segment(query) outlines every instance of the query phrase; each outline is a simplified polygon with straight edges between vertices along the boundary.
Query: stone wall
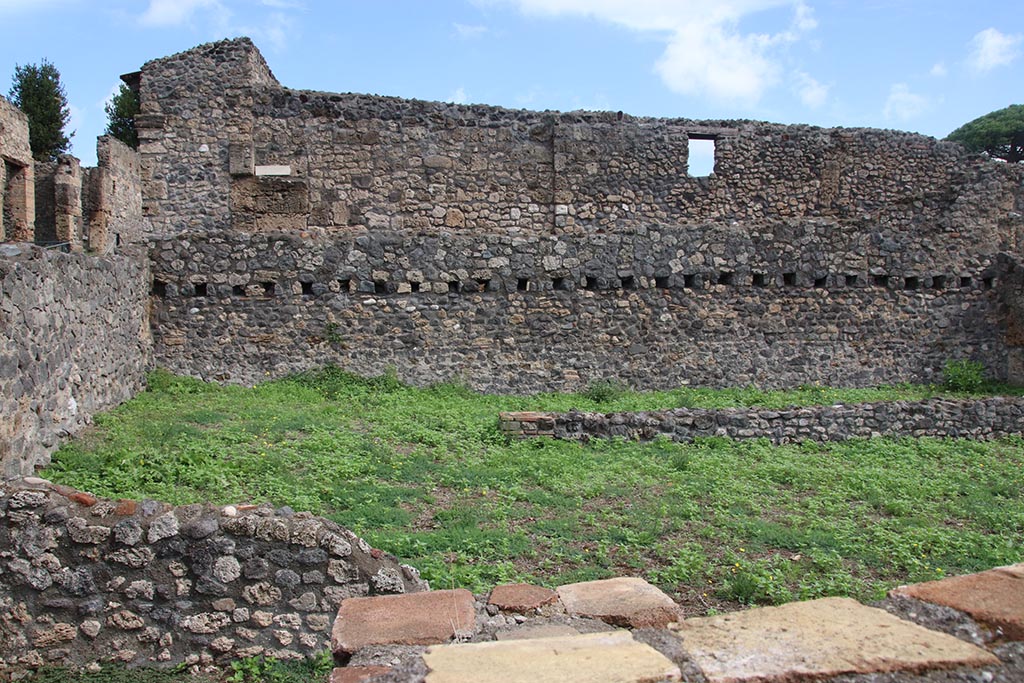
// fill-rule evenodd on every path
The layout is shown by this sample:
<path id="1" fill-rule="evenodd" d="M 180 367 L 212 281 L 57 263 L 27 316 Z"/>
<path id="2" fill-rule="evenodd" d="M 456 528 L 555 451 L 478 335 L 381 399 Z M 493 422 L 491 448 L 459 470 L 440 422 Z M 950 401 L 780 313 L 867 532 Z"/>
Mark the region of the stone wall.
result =
<path id="1" fill-rule="evenodd" d="M 83 667 L 116 662 L 129 665 L 205 665 L 257 654 L 295 660 L 328 648 L 330 625 L 341 601 L 347 597 L 423 590 L 427 587 L 415 572 L 332 522 L 286 508 L 192 505 L 175 508 L 155 501 L 99 500 L 88 494 L 33 478 L 0 485 L 0 669 L 23 670 L 49 664 Z"/>
<path id="2" fill-rule="evenodd" d="M 628 231 L 649 225 L 815 218 L 848 222 L 847 229 L 867 235 L 874 230 L 933 234 L 955 239 L 968 227 L 979 251 L 1015 250 L 1021 227 L 1022 169 L 969 156 L 961 146 L 907 133 L 858 129 L 826 129 L 755 122 L 641 118 L 607 112 L 531 112 L 363 95 L 290 90 L 279 85 L 248 38 L 210 44 L 144 65 L 141 74 L 142 167 L 147 179 L 147 209 L 158 235 L 195 230 L 398 229 L 411 231 L 556 232 Z M 687 174 L 690 137 L 716 140 L 716 172 L 700 179 Z"/>
<path id="3" fill-rule="evenodd" d="M 814 381 L 832 385 L 870 385 L 908 380 L 936 381 L 946 359 L 968 356 L 982 360 L 997 379 L 1007 377 L 997 267 L 968 253 L 913 251 L 894 238 L 888 257 L 879 243 L 865 240 L 856 259 L 849 254 L 855 247 L 829 237 L 829 223 L 782 222 L 763 232 L 717 227 L 649 229 L 645 234 L 541 237 L 446 235 L 408 240 L 401 232 L 316 239 L 295 236 L 238 234 L 206 239 L 201 235 L 154 241 L 152 250 L 155 353 L 159 364 L 180 373 L 247 383 L 332 362 L 362 374 L 379 374 L 392 365 L 403 379 L 421 384 L 447 379 L 466 381 L 477 389 L 526 392 L 552 387 L 575 388 L 611 376 L 641 388 L 689 385 L 785 387 Z M 821 245 L 800 253 L 789 244 Z"/>
<path id="4" fill-rule="evenodd" d="M 135 244 L 143 242 L 143 227 L 141 181 L 138 153 L 111 136 L 103 136 L 97 139 L 98 167 L 85 169 L 86 173 L 84 207 L 86 218 L 88 248 L 97 253 L 108 253 L 122 244 Z"/>
<path id="5" fill-rule="evenodd" d="M 79 251 L 83 248 L 84 227 L 83 208 L 83 170 L 79 160 L 72 155 L 62 154 L 53 162 L 41 162 L 36 165 L 35 194 L 36 217 L 34 240 L 36 244 L 47 246 L 60 245 L 68 250 Z"/>
<path id="6" fill-rule="evenodd" d="M 151 355 L 148 303 L 149 264 L 142 253 L 136 252 L 100 257 L 63 253 L 23 244 L 0 245 L 0 416 L 0 478 L 31 474 L 35 468 L 46 466 L 61 437 L 78 431 L 96 413 L 113 407 L 133 396 L 142 386 Z"/>
<path id="7" fill-rule="evenodd" d="M 573 411 L 566 413 L 510 412 L 499 415 L 502 433 L 513 438 L 550 437 L 571 440 L 618 437 L 645 442 L 661 437 L 688 443 L 696 438 L 721 437 L 736 439 L 767 439 L 776 444 L 805 441 L 839 441 L 853 438 L 890 437 L 947 437 L 983 440 L 1024 435 L 1024 397 L 993 397 L 977 400 L 938 398 L 912 402 L 898 401 L 861 404 L 800 407 L 781 409 L 754 408 L 700 409 L 681 408 L 672 410 L 605 414 Z"/>
<path id="8" fill-rule="evenodd" d="M 0 241 L 31 241 L 34 233 L 34 164 L 29 143 L 28 119 L 24 113 L 0 94 Z"/>
<path id="9" fill-rule="evenodd" d="M 143 195 L 153 263 L 158 362 L 182 373 L 244 382 L 331 362 L 365 374 L 396 367 L 401 377 L 418 383 L 464 378 L 480 389 L 526 391 L 572 388 L 594 379 L 617 378 L 639 386 L 688 384 L 781 386 L 817 381 L 841 385 L 930 380 L 948 358 L 968 356 L 984 362 L 996 378 L 1009 378 L 998 254 L 1019 258 L 1024 207 L 1024 169 L 967 155 L 959 145 L 895 131 L 828 129 L 752 122 L 638 118 L 616 113 L 517 111 L 359 95 L 290 90 L 277 83 L 251 41 L 240 39 L 207 45 L 144 65 L 140 76 Z M 689 139 L 715 140 L 716 169 L 708 178 L 688 175 Z"/>

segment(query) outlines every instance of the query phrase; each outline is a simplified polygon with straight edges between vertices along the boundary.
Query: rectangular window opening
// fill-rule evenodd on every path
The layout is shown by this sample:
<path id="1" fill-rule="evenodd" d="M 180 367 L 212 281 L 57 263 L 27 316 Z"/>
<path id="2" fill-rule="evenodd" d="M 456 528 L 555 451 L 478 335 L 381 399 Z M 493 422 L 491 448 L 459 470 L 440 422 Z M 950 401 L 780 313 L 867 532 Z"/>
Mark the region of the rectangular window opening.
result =
<path id="1" fill-rule="evenodd" d="M 827 284 L 827 276 L 820 277 L 816 277 L 814 280 L 814 288 L 821 289 L 826 288 Z"/>
<path id="2" fill-rule="evenodd" d="M 945 276 L 941 275 L 936 275 L 932 277 L 931 284 L 931 288 L 936 290 L 940 290 L 945 289 L 946 285 L 946 280 Z"/>
<path id="3" fill-rule="evenodd" d="M 967 276 L 961 276 L 960 279 L 960 288 L 970 288 L 972 285 L 972 278 Z"/>
<path id="4" fill-rule="evenodd" d="M 552 279 L 552 286 L 554 290 L 561 291 L 569 290 L 568 289 L 566 278 L 562 277 L 556 277 Z"/>
<path id="5" fill-rule="evenodd" d="M 995 278 L 991 276 L 987 276 L 982 279 L 982 285 L 984 290 L 990 290 L 994 287 L 995 283 Z"/>
<path id="6" fill-rule="evenodd" d="M 597 278 L 592 276 L 586 276 L 584 288 L 591 291 L 599 289 L 599 283 Z"/>
<path id="7" fill-rule="evenodd" d="M 620 285 L 621 289 L 626 290 L 631 290 L 635 288 L 635 283 L 634 276 L 630 275 L 620 277 Z"/>
<path id="8" fill-rule="evenodd" d="M 854 274 L 846 274 L 845 277 L 845 283 L 847 287 L 854 287 L 858 286 L 858 276 Z"/>
<path id="9" fill-rule="evenodd" d="M 656 288 L 665 289 L 669 289 L 669 276 L 663 275 L 661 276 L 655 276 L 655 284 Z"/>
<path id="10" fill-rule="evenodd" d="M 485 292 L 489 290 L 491 281 L 490 279 L 483 278 L 479 278 L 475 280 L 478 292 Z"/>
<path id="11" fill-rule="evenodd" d="M 733 285 L 734 279 L 734 273 L 729 271 L 722 271 L 718 277 L 718 284 L 723 285 Z"/>
<path id="12" fill-rule="evenodd" d="M 166 297 L 167 293 L 167 283 L 163 281 L 158 279 L 154 279 L 152 283 L 151 292 L 152 295 L 160 297 Z"/>
<path id="13" fill-rule="evenodd" d="M 517 291 L 524 291 L 524 292 L 529 290 L 529 278 L 517 278 Z"/>
<path id="14" fill-rule="evenodd" d="M 918 290 L 920 285 L 918 277 L 911 276 L 904 279 L 904 290 Z"/>
<path id="15" fill-rule="evenodd" d="M 697 274 L 684 274 L 684 288 L 688 289 L 692 289 L 697 288 Z"/>
<path id="16" fill-rule="evenodd" d="M 690 134 L 688 142 L 688 159 L 687 172 L 690 177 L 707 177 L 714 174 L 716 158 L 716 139 L 712 136 L 705 136 Z"/>
<path id="17" fill-rule="evenodd" d="M 313 282 L 301 282 L 301 291 L 302 295 L 307 296 L 311 296 L 314 294 L 313 289 Z"/>
<path id="18" fill-rule="evenodd" d="M 386 281 L 380 280 L 375 280 L 373 284 L 374 284 L 374 294 L 381 295 L 387 294 L 387 285 Z"/>
<path id="19" fill-rule="evenodd" d="M 449 293 L 459 293 L 461 290 L 461 282 L 456 280 L 448 282 Z"/>
<path id="20" fill-rule="evenodd" d="M 796 272 L 788 272 L 783 274 L 783 282 L 784 286 L 796 286 Z"/>
<path id="21" fill-rule="evenodd" d="M 410 282 L 410 289 L 412 293 L 418 293 L 420 290 L 420 283 L 418 282 Z"/>
<path id="22" fill-rule="evenodd" d="M 874 286 L 883 288 L 888 287 L 889 278 L 885 275 L 873 275 L 873 282 Z"/>
<path id="23" fill-rule="evenodd" d="M 767 284 L 767 277 L 766 273 L 760 272 L 754 272 L 752 275 L 752 283 L 754 287 L 765 287 Z"/>
<path id="24" fill-rule="evenodd" d="M 207 283 L 194 283 L 194 297 L 204 297 L 208 296 L 208 287 Z"/>
<path id="25" fill-rule="evenodd" d="M 232 295 L 238 297 L 244 297 L 246 294 L 246 290 L 244 286 L 240 285 L 233 285 L 232 288 Z"/>
<path id="26" fill-rule="evenodd" d="M 261 282 L 260 285 L 263 288 L 265 296 L 271 296 L 275 295 L 276 289 L 276 283 L 272 282 Z"/>

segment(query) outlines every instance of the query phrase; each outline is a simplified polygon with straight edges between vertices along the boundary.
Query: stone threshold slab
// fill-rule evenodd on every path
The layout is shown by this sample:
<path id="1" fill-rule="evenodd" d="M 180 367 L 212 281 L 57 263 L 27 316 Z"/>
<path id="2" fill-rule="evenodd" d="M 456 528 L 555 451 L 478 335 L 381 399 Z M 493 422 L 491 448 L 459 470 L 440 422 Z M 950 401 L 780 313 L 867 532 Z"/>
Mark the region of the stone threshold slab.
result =
<path id="1" fill-rule="evenodd" d="M 595 683 L 657 683 L 681 680 L 681 672 L 673 662 L 649 646 L 635 641 L 627 630 L 560 637 L 435 646 L 429 648 L 423 656 L 429 671 L 425 683 Z"/>
<path id="2" fill-rule="evenodd" d="M 948 635 L 932 631 L 898 618 L 882 610 L 865 606 L 848 598 L 827 598 L 710 617 L 689 619 L 671 628 L 682 638 L 682 646 L 711 683 L 777 683 L 825 678 L 850 673 L 916 672 L 960 666 L 999 665 L 999 660 L 987 651 Z"/>

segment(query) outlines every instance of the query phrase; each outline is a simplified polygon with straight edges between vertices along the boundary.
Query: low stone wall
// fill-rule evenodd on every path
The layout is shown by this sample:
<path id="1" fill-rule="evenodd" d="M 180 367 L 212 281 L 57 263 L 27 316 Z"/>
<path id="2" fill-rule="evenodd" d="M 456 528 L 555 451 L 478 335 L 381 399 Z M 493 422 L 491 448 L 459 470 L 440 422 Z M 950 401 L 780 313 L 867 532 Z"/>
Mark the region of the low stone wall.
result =
<path id="1" fill-rule="evenodd" d="M 294 660 L 327 648 L 331 623 L 342 600 L 353 596 L 420 591 L 428 587 L 415 572 L 338 525 L 307 513 L 261 506 L 170 506 L 154 501 L 110 501 L 34 478 L 0 484 L 0 671 L 31 669 L 46 664 L 93 667 L 113 661 L 131 665 L 211 664 L 222 659 L 261 655 Z"/>
<path id="2" fill-rule="evenodd" d="M 0 245 L 0 478 L 32 474 L 35 468 L 44 467 L 63 436 L 76 432 L 97 412 L 108 409 L 132 397 L 142 388 L 152 345 L 149 329 L 148 284 L 150 280 L 148 262 L 141 253 L 127 253 L 100 257 L 56 252 L 21 243 L 14 245 Z"/>
<path id="3" fill-rule="evenodd" d="M 694 409 L 685 408 L 657 411 L 610 413 L 606 414 L 572 411 L 567 413 L 505 412 L 499 416 L 502 433 L 514 438 L 550 437 L 569 440 L 618 437 L 646 442 L 662 436 L 681 443 L 704 437 L 726 437 L 736 439 L 766 438 L 777 444 L 807 440 L 830 441 L 881 436 L 960 437 L 983 440 L 1024 434 L 1024 397 L 993 397 L 977 400 L 937 398 L 914 402 L 902 401 L 789 408 L 780 410 L 764 408 Z"/>

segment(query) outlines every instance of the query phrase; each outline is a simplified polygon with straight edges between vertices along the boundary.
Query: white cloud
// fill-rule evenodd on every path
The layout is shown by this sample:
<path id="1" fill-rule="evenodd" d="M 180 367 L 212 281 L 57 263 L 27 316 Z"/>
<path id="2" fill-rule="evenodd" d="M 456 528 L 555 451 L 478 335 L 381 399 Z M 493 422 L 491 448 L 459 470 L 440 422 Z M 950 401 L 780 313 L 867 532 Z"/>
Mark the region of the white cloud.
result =
<path id="1" fill-rule="evenodd" d="M 911 92 L 908 85 L 904 83 L 892 84 L 883 112 L 884 117 L 888 120 L 893 120 L 905 122 L 914 118 L 925 112 L 929 106 L 928 99 L 922 95 Z"/>
<path id="2" fill-rule="evenodd" d="M 817 25 L 811 8 L 802 0 L 501 0 L 515 5 L 523 12 L 548 16 L 579 15 L 619 25 L 637 31 L 659 33 L 667 45 L 654 69 L 670 89 L 688 95 L 708 95 L 720 99 L 755 103 L 766 89 L 779 83 L 781 68 L 773 52 L 782 46 L 796 41 Z M 774 34 L 745 33 L 739 26 L 740 20 L 750 15 L 769 10 L 787 8 L 793 13 L 789 28 Z"/>
<path id="3" fill-rule="evenodd" d="M 824 105 L 828 97 L 830 87 L 821 83 L 805 72 L 799 71 L 795 73 L 795 81 L 793 85 L 793 90 L 804 105 L 813 109 L 817 109 Z"/>
<path id="4" fill-rule="evenodd" d="M 453 26 L 458 37 L 465 39 L 472 39 L 479 38 L 488 31 L 488 27 L 481 25 L 468 25 L 455 22 Z"/>
<path id="5" fill-rule="evenodd" d="M 267 43 L 276 51 L 283 51 L 287 46 L 288 38 L 294 26 L 294 20 L 290 17 L 281 12 L 273 12 L 261 26 L 239 26 L 231 31 L 235 33 L 249 36 L 258 43 Z"/>
<path id="6" fill-rule="evenodd" d="M 994 28 L 988 28 L 976 34 L 969 43 L 970 52 L 968 58 L 968 64 L 975 70 L 979 72 L 988 71 L 1000 66 L 1006 66 L 1013 62 L 1021 53 L 1020 47 L 1024 37 L 1019 34 L 1010 35 L 1004 34 Z"/>
<path id="7" fill-rule="evenodd" d="M 939 62 L 934 64 L 929 72 L 931 76 L 938 77 L 944 77 L 948 75 L 948 71 L 947 67 L 944 62 Z"/>
<path id="8" fill-rule="evenodd" d="M 466 104 L 468 100 L 466 92 L 464 88 L 460 86 L 453 91 L 446 100 L 446 101 L 457 104 Z"/>

